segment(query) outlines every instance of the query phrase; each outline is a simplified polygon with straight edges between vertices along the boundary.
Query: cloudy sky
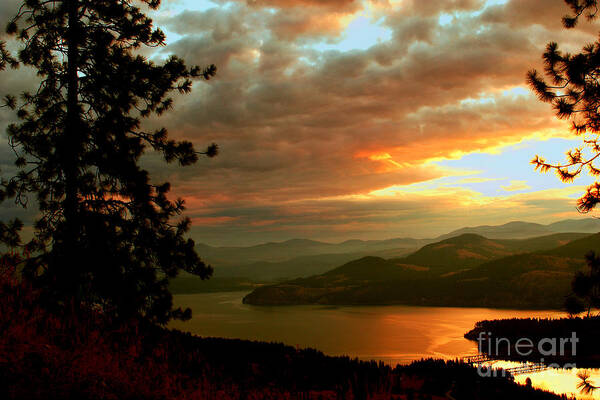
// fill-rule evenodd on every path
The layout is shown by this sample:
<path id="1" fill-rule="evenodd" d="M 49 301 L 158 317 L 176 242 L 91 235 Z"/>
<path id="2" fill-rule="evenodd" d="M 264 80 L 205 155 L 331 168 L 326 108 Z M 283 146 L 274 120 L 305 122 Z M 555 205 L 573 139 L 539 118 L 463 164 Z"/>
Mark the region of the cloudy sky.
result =
<path id="1" fill-rule="evenodd" d="M 157 179 L 170 179 L 176 194 L 187 199 L 188 215 L 194 220 L 193 237 L 209 244 L 251 244 L 299 237 L 333 241 L 355 238 L 376 239 L 404 236 L 430 237 L 467 225 L 496 224 L 517 220 L 547 223 L 562 219 L 579 217 L 574 202 L 591 180 L 585 176 L 566 186 L 553 175 L 536 174 L 529 162 L 536 153 L 551 161 L 563 161 L 565 150 L 577 144 L 564 121 L 555 120 L 550 106 L 539 102 L 524 83 L 527 70 L 543 68 L 540 57 L 547 42 L 557 40 L 563 49 L 575 51 L 596 38 L 600 26 L 583 22 L 577 30 L 563 30 L 560 19 L 568 10 L 562 0 L 213 0 L 163 0 L 163 7 L 152 17 L 167 34 L 168 44 L 149 56 L 158 60 L 175 53 L 191 64 L 217 64 L 218 76 L 207 83 L 199 82 L 191 95 L 177 98 L 174 111 L 159 120 L 175 137 L 191 139 L 200 147 L 216 141 L 222 149 L 220 156 L 183 169 L 162 167 L 150 157 L 147 162 Z"/>

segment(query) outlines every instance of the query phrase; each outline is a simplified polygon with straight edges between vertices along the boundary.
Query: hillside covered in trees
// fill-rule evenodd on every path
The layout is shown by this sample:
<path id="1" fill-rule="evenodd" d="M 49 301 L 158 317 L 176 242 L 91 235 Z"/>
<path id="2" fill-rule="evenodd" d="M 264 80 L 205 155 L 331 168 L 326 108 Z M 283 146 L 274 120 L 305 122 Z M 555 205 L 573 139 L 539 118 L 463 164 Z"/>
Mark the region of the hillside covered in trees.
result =
<path id="1" fill-rule="evenodd" d="M 403 259 L 406 264 L 416 264 L 422 266 L 447 265 L 452 269 L 454 264 L 473 266 L 492 259 L 513 254 L 549 249 L 600 231 L 600 221 L 588 218 L 579 220 L 565 220 L 546 225 L 518 221 L 496 226 L 463 227 L 434 239 L 399 238 L 386 240 L 349 240 L 338 243 L 330 243 L 301 239 L 290 240 L 243 247 L 224 246 L 220 248 L 197 243 L 196 249 L 215 270 L 210 280 L 202 280 L 185 272 L 171 281 L 171 290 L 176 293 L 191 293 L 248 290 L 260 285 L 323 274 L 351 261 L 370 256 L 388 259 Z M 487 243 L 477 241 L 475 237 L 486 237 Z M 464 239 L 452 239 L 463 235 Z"/>
<path id="2" fill-rule="evenodd" d="M 558 238 L 554 236 L 516 241 L 492 240 L 472 234 L 465 234 L 460 236 L 425 246 L 415 253 L 404 258 L 387 260 L 375 257 L 367 257 L 346 264 L 324 274 L 257 288 L 245 298 L 245 302 L 258 305 L 301 304 L 393 304 L 514 308 L 550 308 L 561 309 L 571 289 L 570 282 L 574 273 L 585 266 L 584 255 L 591 250 L 600 251 L 600 234 L 589 235 L 552 248 Z M 544 249 L 530 252 L 525 249 Z"/>

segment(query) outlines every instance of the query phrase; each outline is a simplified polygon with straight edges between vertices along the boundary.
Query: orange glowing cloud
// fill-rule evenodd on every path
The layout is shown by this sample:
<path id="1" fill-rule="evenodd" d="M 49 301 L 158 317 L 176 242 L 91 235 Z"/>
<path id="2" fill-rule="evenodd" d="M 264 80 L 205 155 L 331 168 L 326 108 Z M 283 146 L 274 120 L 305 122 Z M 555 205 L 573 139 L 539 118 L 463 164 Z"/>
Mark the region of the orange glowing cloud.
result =
<path id="1" fill-rule="evenodd" d="M 187 11 L 161 21 L 167 30 L 181 36 L 160 53 L 181 55 L 188 63 L 202 65 L 212 61 L 219 66 L 218 78 L 198 85 L 191 96 L 177 99 L 176 110 L 159 121 L 176 136 L 188 138 L 201 148 L 214 140 L 222 148 L 219 157 L 182 170 L 162 171 L 158 164 L 151 170 L 175 182 L 173 191 L 186 197 L 189 213 L 199 218 L 197 235 L 222 235 L 223 239 L 246 236 L 251 227 L 253 238 L 283 239 L 266 233 L 276 229 L 291 236 L 326 235 L 339 223 L 359 235 L 394 236 L 403 225 L 431 230 L 460 227 L 460 216 L 476 225 L 475 217 L 491 222 L 508 216 L 508 197 L 513 199 L 519 213 L 511 219 L 556 215 L 558 209 L 569 204 L 564 196 L 553 200 L 540 193 L 538 199 L 517 197 L 520 177 L 502 180 L 505 190 L 495 193 L 497 197 L 480 195 L 471 185 L 490 183 L 490 178 L 462 177 L 461 172 L 435 167 L 440 160 L 459 159 L 476 152 L 497 152 L 504 146 L 530 138 L 539 139 L 568 134 L 567 122 L 555 120 L 552 109 L 528 93 L 524 77 L 529 69 L 542 67 L 541 55 L 547 42 L 553 40 L 575 48 L 595 39 L 597 27 L 567 31 L 560 29 L 560 18 L 568 11 L 560 1 L 548 6 L 547 0 L 510 0 L 502 4 L 476 0 L 427 1 L 261 0 L 235 2 L 201 11 Z M 337 49 L 351 23 L 361 16 L 390 34 L 385 39 L 363 48 Z M 453 175 L 463 190 L 437 187 L 437 179 Z M 420 192 L 411 185 L 429 184 L 428 192 Z M 201 222 L 220 224 L 203 231 Z M 450 15 L 452 23 L 443 23 L 441 17 Z"/>

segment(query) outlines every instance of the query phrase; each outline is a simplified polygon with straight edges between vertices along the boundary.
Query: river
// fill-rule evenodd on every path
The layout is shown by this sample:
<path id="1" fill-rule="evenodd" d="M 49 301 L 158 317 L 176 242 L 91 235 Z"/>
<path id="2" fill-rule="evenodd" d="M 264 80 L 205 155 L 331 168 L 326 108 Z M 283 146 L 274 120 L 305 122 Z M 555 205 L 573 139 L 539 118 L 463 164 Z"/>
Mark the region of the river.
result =
<path id="1" fill-rule="evenodd" d="M 553 311 L 470 308 L 391 306 L 285 306 L 270 307 L 245 305 L 241 302 L 247 292 L 223 292 L 202 294 L 176 295 L 174 300 L 178 306 L 190 307 L 194 314 L 190 321 L 172 323 L 172 327 L 191 332 L 200 336 L 234 338 L 278 342 L 302 348 L 311 347 L 318 349 L 329 355 L 347 355 L 367 360 L 381 360 L 389 364 L 404 363 L 428 357 L 451 359 L 477 353 L 477 344 L 462 338 L 479 320 L 521 317 L 563 317 L 564 313 Z M 577 370 L 550 370 L 526 375 L 518 375 L 517 380 L 522 383 L 529 376 L 534 386 L 559 393 L 576 394 L 580 399 L 587 398 L 577 392 Z M 600 370 L 589 370 L 596 385 L 600 384 Z M 593 397 L 600 399 L 600 392 Z"/>

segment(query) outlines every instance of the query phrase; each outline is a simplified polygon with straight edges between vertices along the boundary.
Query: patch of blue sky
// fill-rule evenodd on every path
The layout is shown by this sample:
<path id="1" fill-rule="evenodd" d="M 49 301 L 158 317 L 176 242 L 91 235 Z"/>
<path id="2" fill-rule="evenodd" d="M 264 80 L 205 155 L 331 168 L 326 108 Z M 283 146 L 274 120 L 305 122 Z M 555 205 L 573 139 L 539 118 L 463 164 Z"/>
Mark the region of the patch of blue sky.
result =
<path id="1" fill-rule="evenodd" d="M 203 0 L 168 0 L 163 1 L 160 9 L 151 14 L 153 18 L 157 20 L 159 27 L 165 32 L 167 45 L 176 42 L 184 36 L 170 30 L 164 26 L 160 26 L 160 17 L 173 17 L 185 11 L 205 11 L 216 7 L 225 8 L 231 6 L 231 3 L 225 3 L 217 1 Z"/>
<path id="2" fill-rule="evenodd" d="M 475 98 L 471 98 L 471 97 L 460 100 L 460 104 L 462 105 L 483 104 L 495 103 L 496 101 L 495 97 L 488 95 L 479 97 Z"/>
<path id="3" fill-rule="evenodd" d="M 318 63 L 316 58 L 314 57 L 304 56 L 300 56 L 299 58 L 298 56 L 298 61 L 304 64 L 312 66 L 316 66 Z"/>
<path id="4" fill-rule="evenodd" d="M 382 25 L 383 18 L 374 21 L 366 16 L 359 15 L 350 22 L 337 40 L 333 41 L 324 41 L 309 45 L 310 47 L 320 51 L 326 51 L 335 50 L 343 52 L 355 50 L 365 50 L 379 43 L 389 41 L 392 37 L 392 30 Z"/>
<path id="5" fill-rule="evenodd" d="M 204 11 L 216 7 L 224 5 L 222 2 L 213 1 L 209 0 L 167 0 L 163 2 L 160 11 L 162 12 L 164 11 L 172 13 L 177 14 L 186 10 L 199 11 Z"/>
<path id="6" fill-rule="evenodd" d="M 495 103 L 497 99 L 497 93 L 491 93 L 483 92 L 474 97 L 470 97 L 460 100 L 460 104 L 463 105 L 483 104 L 490 103 Z M 526 97 L 533 96 L 532 92 L 528 88 L 521 86 L 516 86 L 508 89 L 503 90 L 500 92 L 502 96 L 514 98 L 519 97 Z"/>
<path id="7" fill-rule="evenodd" d="M 487 0 L 486 2 L 486 6 L 497 5 L 503 5 L 509 2 L 509 0 Z"/>
<path id="8" fill-rule="evenodd" d="M 515 97 L 520 96 L 531 96 L 532 94 L 531 90 L 525 87 L 521 86 L 518 86 L 505 90 L 502 92 L 504 96 L 511 96 Z"/>
<path id="9" fill-rule="evenodd" d="M 438 20 L 439 25 L 443 26 L 451 24 L 453 20 L 453 15 L 445 13 L 443 13 L 439 15 Z"/>
<path id="10" fill-rule="evenodd" d="M 502 6 L 506 4 L 511 0 L 489 0 L 485 1 L 482 7 L 477 10 L 473 12 L 470 12 L 469 15 L 473 17 L 477 17 L 481 15 L 485 10 L 491 7 L 493 7 Z M 485 27 L 482 26 L 477 32 L 478 34 L 485 30 Z"/>
<path id="11" fill-rule="evenodd" d="M 573 185 L 589 185 L 595 180 L 584 172 L 572 183 L 562 183 L 553 172 L 543 173 L 536 171 L 530 161 L 537 154 L 549 162 L 556 163 L 561 163 L 565 161 L 565 152 L 581 144 L 581 141 L 556 138 L 544 141 L 538 140 L 529 140 L 503 148 L 498 154 L 484 153 L 470 153 L 457 160 L 447 160 L 436 162 L 439 166 L 458 171 L 456 176 L 444 182 L 444 186 L 458 186 L 470 189 L 488 196 L 499 196 L 520 193 L 533 192 L 550 189 L 557 189 L 566 188 Z M 471 175 L 465 173 L 472 170 Z M 516 181 L 520 185 L 513 185 Z"/>
<path id="12" fill-rule="evenodd" d="M 453 17 L 477 17 L 481 15 L 487 8 L 495 6 L 500 6 L 505 4 L 509 2 L 509 0 L 488 0 L 483 3 L 481 7 L 472 11 L 464 11 L 456 12 L 453 14 L 442 13 L 439 17 L 439 24 L 443 26 L 449 24 L 453 22 Z M 476 33 L 481 33 L 486 28 L 482 27 Z"/>

